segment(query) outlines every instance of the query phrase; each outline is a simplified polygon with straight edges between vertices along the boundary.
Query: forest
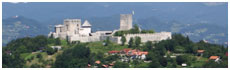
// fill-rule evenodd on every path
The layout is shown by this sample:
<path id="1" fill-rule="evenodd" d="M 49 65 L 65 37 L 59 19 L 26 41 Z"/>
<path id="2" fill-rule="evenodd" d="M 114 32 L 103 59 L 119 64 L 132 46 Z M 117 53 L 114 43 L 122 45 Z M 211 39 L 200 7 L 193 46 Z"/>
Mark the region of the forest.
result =
<path id="1" fill-rule="evenodd" d="M 5 46 L 3 48 L 2 54 L 3 68 L 96 68 L 106 68 L 105 64 L 106 65 L 110 65 L 108 64 L 115 63 L 110 67 L 115 68 L 185 68 L 228 68 L 228 47 L 225 47 L 222 45 L 208 43 L 202 40 L 198 42 L 194 42 L 190 40 L 188 36 L 184 36 L 180 34 L 173 34 L 172 39 L 164 40 L 157 42 L 153 42 L 149 41 L 145 43 L 140 42 L 141 38 L 137 37 L 130 39 L 127 44 L 117 44 L 112 42 L 108 39 L 104 41 L 93 42 L 83 43 L 79 42 L 69 43 L 68 41 L 57 38 L 48 37 L 41 35 L 34 37 L 26 37 L 13 40 Z M 135 59 L 131 61 L 125 62 L 121 61 L 121 57 L 118 55 L 108 55 L 108 52 L 114 50 L 121 50 L 126 48 L 137 49 L 143 51 L 147 51 L 148 53 L 145 60 L 141 60 Z M 209 60 L 210 56 L 219 56 L 220 60 L 217 62 L 213 60 Z M 51 46 L 62 46 L 61 50 L 51 48 Z M 202 56 L 198 54 L 197 50 L 205 50 Z M 121 40 L 124 42 L 127 40 L 123 39 Z M 182 64 L 186 64 L 186 66 L 182 66 Z M 101 63 L 94 63 L 98 61 Z"/>

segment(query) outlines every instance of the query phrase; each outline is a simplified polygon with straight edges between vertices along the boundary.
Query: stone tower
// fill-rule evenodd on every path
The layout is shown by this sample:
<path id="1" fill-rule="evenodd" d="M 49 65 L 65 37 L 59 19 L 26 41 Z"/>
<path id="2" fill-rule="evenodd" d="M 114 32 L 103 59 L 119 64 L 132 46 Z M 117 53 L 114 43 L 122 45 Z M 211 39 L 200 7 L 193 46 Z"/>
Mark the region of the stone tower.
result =
<path id="1" fill-rule="evenodd" d="M 78 34 L 80 32 L 78 32 L 81 27 L 81 19 L 65 19 L 64 21 L 65 31 L 66 31 L 68 35 Z"/>
<path id="2" fill-rule="evenodd" d="M 132 29 L 132 14 L 121 14 L 120 17 L 120 30 L 127 30 Z"/>

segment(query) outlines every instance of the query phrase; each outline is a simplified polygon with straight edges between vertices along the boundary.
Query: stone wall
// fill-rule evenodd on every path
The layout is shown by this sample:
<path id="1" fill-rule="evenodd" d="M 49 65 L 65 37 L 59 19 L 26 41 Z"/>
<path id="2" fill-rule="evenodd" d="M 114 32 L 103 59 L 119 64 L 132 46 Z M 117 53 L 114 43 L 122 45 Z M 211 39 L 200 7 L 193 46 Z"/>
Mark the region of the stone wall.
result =
<path id="1" fill-rule="evenodd" d="M 169 39 L 171 39 L 171 32 L 161 32 L 159 33 L 153 33 L 149 34 L 151 33 L 147 34 L 129 34 L 125 35 L 126 39 L 126 43 L 128 43 L 128 42 L 132 36 L 134 39 L 136 37 L 140 37 L 141 38 L 141 42 L 154 41 L 159 41 Z"/>
<path id="2" fill-rule="evenodd" d="M 100 41 L 100 37 L 98 36 L 82 36 L 74 35 L 76 36 L 71 36 L 67 39 L 71 42 L 75 41 L 86 42 L 91 42 Z"/>

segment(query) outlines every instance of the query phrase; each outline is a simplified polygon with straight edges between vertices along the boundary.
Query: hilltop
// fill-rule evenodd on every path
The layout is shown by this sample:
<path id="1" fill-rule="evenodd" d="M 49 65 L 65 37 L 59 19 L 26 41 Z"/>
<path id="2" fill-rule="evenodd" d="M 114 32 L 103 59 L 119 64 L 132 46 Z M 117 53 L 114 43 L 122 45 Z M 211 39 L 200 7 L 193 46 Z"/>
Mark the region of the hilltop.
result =
<path id="1" fill-rule="evenodd" d="M 139 39 L 134 39 L 133 41 L 129 41 L 129 45 L 122 45 L 114 43 L 108 40 L 95 42 L 82 43 L 80 42 L 70 43 L 64 40 L 56 39 L 52 38 L 48 38 L 44 36 L 28 37 L 17 39 L 12 41 L 5 47 L 3 47 L 3 68 L 28 67 L 33 67 L 37 68 L 41 67 L 68 68 L 88 68 L 86 67 L 92 68 L 96 67 L 100 68 L 102 67 L 135 68 L 179 68 L 183 67 L 194 68 L 226 68 L 228 65 L 228 57 L 227 52 L 228 48 L 220 45 L 207 43 L 203 41 L 197 42 L 193 42 L 187 37 L 182 36 L 181 34 L 173 34 L 171 39 L 161 41 L 157 43 L 148 42 L 144 43 L 137 44 Z M 126 58 L 131 58 L 128 54 L 123 55 L 121 50 L 129 50 L 135 51 L 133 50 L 147 52 L 144 59 L 135 58 L 131 59 Z M 115 54 L 114 51 L 119 51 Z M 58 49 L 58 47 L 59 46 L 62 48 Z M 52 46 L 57 46 L 55 47 Z"/>

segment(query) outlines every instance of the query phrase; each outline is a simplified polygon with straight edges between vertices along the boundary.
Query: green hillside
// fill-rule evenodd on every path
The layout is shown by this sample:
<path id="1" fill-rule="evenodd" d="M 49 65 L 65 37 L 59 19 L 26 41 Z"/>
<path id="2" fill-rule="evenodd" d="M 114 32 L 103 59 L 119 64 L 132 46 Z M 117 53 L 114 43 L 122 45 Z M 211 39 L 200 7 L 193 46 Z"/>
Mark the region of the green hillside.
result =
<path id="1" fill-rule="evenodd" d="M 174 68 L 214 68 L 228 68 L 228 58 L 227 54 L 228 48 L 217 44 L 206 43 L 203 41 L 197 42 L 193 42 L 187 37 L 185 37 L 180 34 L 173 34 L 171 39 L 161 41 L 157 43 L 148 42 L 144 43 L 138 43 L 138 39 L 135 38 L 132 43 L 130 41 L 128 45 L 121 45 L 108 41 L 91 42 L 85 43 L 69 43 L 66 41 L 52 38 L 48 38 L 45 36 L 28 37 L 16 39 L 11 41 L 7 46 L 3 47 L 3 68 L 19 68 L 26 67 L 45 68 L 43 67 L 50 68 L 50 67 L 57 68 L 97 68 L 102 68 L 106 65 L 115 64 L 108 67 L 117 68 Z M 141 50 L 139 51 L 144 51 L 148 52 L 145 60 L 138 59 L 134 59 L 127 61 L 122 61 L 122 59 L 128 58 L 131 56 L 122 56 L 118 54 L 113 55 L 108 53 L 108 51 L 114 51 L 112 50 L 120 51 L 127 48 Z M 217 62 L 208 58 L 211 56 L 219 56 L 221 60 Z M 205 50 L 202 56 L 198 55 L 197 50 Z M 51 48 L 51 46 L 60 46 L 63 47 L 59 50 Z M 187 64 L 187 66 L 180 66 L 183 64 Z M 98 64 L 94 62 L 100 61 L 101 62 Z M 104 45 L 105 42 L 108 45 Z"/>

